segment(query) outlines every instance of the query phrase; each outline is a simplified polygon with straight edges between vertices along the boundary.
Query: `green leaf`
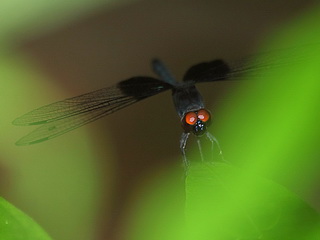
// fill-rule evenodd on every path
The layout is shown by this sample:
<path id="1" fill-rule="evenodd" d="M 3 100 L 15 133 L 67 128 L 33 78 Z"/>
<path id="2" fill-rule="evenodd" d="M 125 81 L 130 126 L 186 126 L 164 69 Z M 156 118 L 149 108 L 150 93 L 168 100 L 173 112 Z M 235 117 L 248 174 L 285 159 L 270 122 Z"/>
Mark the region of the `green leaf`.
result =
<path id="1" fill-rule="evenodd" d="M 19 210 L 2 198 L 0 198 L 0 239 L 7 240 L 49 240 L 51 239 L 46 232 L 29 217 Z"/>
<path id="2" fill-rule="evenodd" d="M 188 239 L 268 239 L 277 240 L 288 239 L 292 240 L 315 239 L 310 237 L 319 227 L 320 219 L 318 213 L 307 204 L 282 186 L 259 176 L 252 175 L 248 175 L 247 171 L 241 170 L 230 165 L 226 164 L 193 163 L 189 170 L 186 185 L 186 208 Z"/>

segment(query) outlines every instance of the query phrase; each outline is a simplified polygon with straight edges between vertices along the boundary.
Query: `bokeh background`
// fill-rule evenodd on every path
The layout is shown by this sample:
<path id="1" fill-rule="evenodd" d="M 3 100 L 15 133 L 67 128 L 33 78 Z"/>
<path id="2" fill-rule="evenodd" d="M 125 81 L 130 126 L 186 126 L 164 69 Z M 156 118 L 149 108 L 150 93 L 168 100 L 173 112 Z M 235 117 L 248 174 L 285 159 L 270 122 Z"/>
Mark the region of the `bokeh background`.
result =
<path id="1" fill-rule="evenodd" d="M 119 81 L 137 75 L 153 75 L 150 66 L 150 60 L 155 57 L 161 58 L 177 78 L 181 78 L 188 67 L 195 63 L 222 57 L 227 60 L 236 60 L 256 52 L 271 38 L 276 36 L 289 24 L 303 18 L 318 7 L 316 1 L 306 0 L 259 1 L 235 1 L 182 0 L 162 1 L 157 0 L 115 1 L 49 1 L 35 0 L 26 2 L 17 0 L 3 0 L 0 5 L 0 42 L 1 114 L 0 195 L 34 218 L 54 239 L 123 239 L 127 218 L 134 202 L 138 198 L 146 184 L 180 163 L 179 141 L 182 130 L 173 106 L 170 92 L 153 97 L 53 140 L 28 147 L 16 147 L 14 142 L 33 129 L 28 127 L 18 127 L 10 125 L 13 119 L 33 109 L 52 102 L 115 84 Z M 216 119 L 220 117 L 216 114 L 224 103 L 232 104 L 232 94 L 241 86 L 241 82 L 228 81 L 199 87 Z M 300 195 L 310 204 L 319 210 L 319 185 L 315 184 L 307 190 L 300 186 L 290 186 L 291 190 Z M 223 147 L 226 140 L 217 130 L 222 123 L 213 124 L 212 131 Z M 191 141 L 190 148 L 197 145 Z"/>

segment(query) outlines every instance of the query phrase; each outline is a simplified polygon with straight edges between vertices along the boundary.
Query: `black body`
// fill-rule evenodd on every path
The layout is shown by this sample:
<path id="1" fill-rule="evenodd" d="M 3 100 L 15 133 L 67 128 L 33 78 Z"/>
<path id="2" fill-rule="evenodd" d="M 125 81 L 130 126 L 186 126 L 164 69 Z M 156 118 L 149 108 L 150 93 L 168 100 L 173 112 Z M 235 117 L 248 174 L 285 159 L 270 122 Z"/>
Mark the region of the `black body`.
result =
<path id="1" fill-rule="evenodd" d="M 184 117 L 185 113 L 192 111 L 196 111 L 204 108 L 204 105 L 202 97 L 199 92 L 194 85 L 190 85 L 185 86 L 183 85 L 181 86 L 177 86 L 172 89 L 172 96 L 176 111 L 181 119 Z"/>

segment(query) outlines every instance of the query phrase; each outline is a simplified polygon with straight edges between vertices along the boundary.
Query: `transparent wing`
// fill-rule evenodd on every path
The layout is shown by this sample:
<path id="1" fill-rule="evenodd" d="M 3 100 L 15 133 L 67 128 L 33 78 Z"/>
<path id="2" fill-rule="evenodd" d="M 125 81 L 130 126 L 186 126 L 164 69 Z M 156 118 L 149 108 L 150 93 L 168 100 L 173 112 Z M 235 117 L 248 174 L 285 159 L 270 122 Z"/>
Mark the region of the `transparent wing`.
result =
<path id="1" fill-rule="evenodd" d="M 114 112 L 143 99 L 172 88 L 171 85 L 150 77 L 135 77 L 121 82 L 114 86 L 105 88 L 89 93 L 47 105 L 34 110 L 20 117 L 13 121 L 13 125 L 43 125 L 21 139 L 15 144 L 20 145 L 25 145 L 37 143 L 53 138 Z"/>
<path id="2" fill-rule="evenodd" d="M 189 68 L 189 69 L 184 76 L 183 81 L 201 82 L 207 82 L 227 80 L 233 80 L 242 79 L 244 74 L 248 74 L 258 76 L 257 74 L 261 73 L 261 70 L 289 66 L 303 61 L 307 61 L 320 52 L 320 43 L 315 43 L 292 48 L 276 50 L 272 51 L 249 56 L 238 61 L 232 62 L 228 64 L 222 60 L 216 60 L 209 62 L 205 62 L 197 64 Z"/>
<path id="3" fill-rule="evenodd" d="M 63 134 L 86 124 L 96 120 L 111 113 L 112 112 L 138 101 L 135 99 L 128 99 L 121 102 L 121 107 L 115 105 L 115 109 L 111 109 L 99 108 L 95 110 L 90 112 L 86 112 L 63 119 L 58 120 L 49 122 L 42 125 L 33 131 L 16 142 L 16 145 L 20 146 L 24 145 L 28 145 L 42 142 L 53 138 Z"/>

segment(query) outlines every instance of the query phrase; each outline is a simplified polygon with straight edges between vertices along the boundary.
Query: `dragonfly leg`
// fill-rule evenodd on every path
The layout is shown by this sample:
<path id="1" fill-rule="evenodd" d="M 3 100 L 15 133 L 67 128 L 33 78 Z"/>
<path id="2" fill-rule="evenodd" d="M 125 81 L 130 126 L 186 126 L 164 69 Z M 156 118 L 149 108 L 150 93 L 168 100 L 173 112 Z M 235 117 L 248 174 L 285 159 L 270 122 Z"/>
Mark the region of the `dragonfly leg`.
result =
<path id="1" fill-rule="evenodd" d="M 218 148 L 219 154 L 219 155 L 222 161 L 227 162 L 224 158 L 222 151 L 222 150 L 218 141 L 210 132 L 206 132 L 206 134 L 207 138 L 211 141 L 212 145 L 212 155 L 214 151 L 214 145 L 215 143 Z"/>
<path id="2" fill-rule="evenodd" d="M 200 139 L 198 136 L 197 141 L 197 142 L 200 154 L 201 160 L 203 163 L 204 159 L 203 154 L 200 141 Z"/>
<path id="3" fill-rule="evenodd" d="M 188 138 L 190 134 L 190 133 L 183 132 L 180 140 L 180 149 L 182 153 L 183 157 L 183 159 L 185 170 L 187 170 L 189 165 L 189 163 L 187 159 L 185 149 L 186 149 L 186 145 Z"/>

